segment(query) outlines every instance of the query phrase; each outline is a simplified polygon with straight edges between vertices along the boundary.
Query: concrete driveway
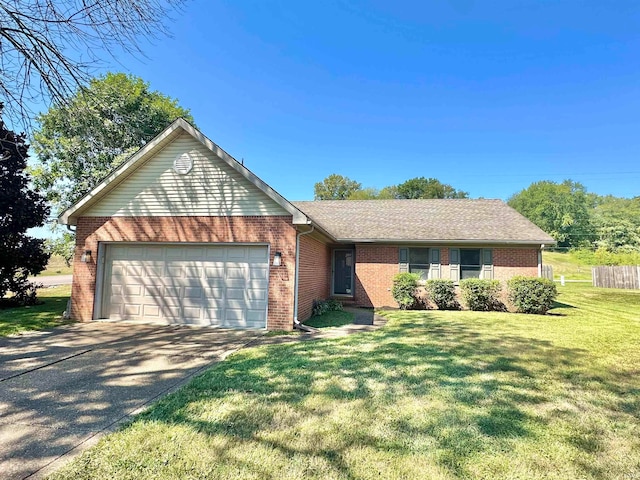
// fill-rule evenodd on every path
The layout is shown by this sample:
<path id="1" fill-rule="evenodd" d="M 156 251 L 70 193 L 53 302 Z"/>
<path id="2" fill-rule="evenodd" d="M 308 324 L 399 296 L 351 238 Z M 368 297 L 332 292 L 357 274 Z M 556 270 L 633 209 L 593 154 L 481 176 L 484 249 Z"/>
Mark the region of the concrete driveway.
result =
<path id="1" fill-rule="evenodd" d="M 38 478 L 60 466 L 73 455 L 95 443 L 102 434 L 109 431 L 156 399 L 182 385 L 195 374 L 262 335 L 261 331 L 245 331 L 202 328 L 154 326 L 103 322 L 63 326 L 50 331 L 0 339 L 0 478 L 5 479 Z"/>

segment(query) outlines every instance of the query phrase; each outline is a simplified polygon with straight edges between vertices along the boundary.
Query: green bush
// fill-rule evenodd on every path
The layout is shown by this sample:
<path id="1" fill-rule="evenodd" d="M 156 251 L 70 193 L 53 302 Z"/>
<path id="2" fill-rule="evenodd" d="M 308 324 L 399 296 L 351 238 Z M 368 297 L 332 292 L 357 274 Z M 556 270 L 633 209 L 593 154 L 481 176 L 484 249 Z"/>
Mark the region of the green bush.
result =
<path id="1" fill-rule="evenodd" d="M 393 278 L 392 295 L 394 299 L 398 304 L 400 308 L 404 310 L 413 308 L 418 303 L 417 294 L 417 289 L 420 276 L 414 273 L 399 273 Z"/>
<path id="2" fill-rule="evenodd" d="M 454 281 L 450 280 L 434 279 L 426 281 L 425 288 L 431 301 L 441 310 L 456 310 L 460 307 L 456 298 Z"/>
<path id="3" fill-rule="evenodd" d="M 319 316 L 331 311 L 342 311 L 343 307 L 342 303 L 338 300 L 332 299 L 324 300 L 318 299 L 313 301 L 312 312 L 312 316 Z"/>
<path id="4" fill-rule="evenodd" d="M 498 299 L 501 289 L 501 283 L 497 280 L 477 279 L 474 278 L 470 279 L 465 279 L 460 282 L 462 297 L 468 308 L 475 311 L 502 311 L 506 310 L 505 305 Z"/>
<path id="5" fill-rule="evenodd" d="M 507 283 L 509 301 L 516 307 L 518 312 L 532 314 L 544 314 L 550 309 L 553 302 L 557 295 L 557 288 L 553 281 L 543 278 L 537 278 L 517 276 L 510 279 Z"/>

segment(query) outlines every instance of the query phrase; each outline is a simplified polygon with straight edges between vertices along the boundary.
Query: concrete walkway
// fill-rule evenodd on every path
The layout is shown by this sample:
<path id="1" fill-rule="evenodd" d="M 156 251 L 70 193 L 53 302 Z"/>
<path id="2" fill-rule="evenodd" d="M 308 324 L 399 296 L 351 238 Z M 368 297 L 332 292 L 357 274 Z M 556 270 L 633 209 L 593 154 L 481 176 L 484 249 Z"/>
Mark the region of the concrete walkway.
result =
<path id="1" fill-rule="evenodd" d="M 99 322 L 63 326 L 50 331 L 0 339 L 0 478 L 7 480 L 42 477 L 58 468 L 75 454 L 95 443 L 101 435 L 112 430 L 156 399 L 181 386 L 197 373 L 261 336 L 264 332 L 182 327 L 170 327 Z"/>

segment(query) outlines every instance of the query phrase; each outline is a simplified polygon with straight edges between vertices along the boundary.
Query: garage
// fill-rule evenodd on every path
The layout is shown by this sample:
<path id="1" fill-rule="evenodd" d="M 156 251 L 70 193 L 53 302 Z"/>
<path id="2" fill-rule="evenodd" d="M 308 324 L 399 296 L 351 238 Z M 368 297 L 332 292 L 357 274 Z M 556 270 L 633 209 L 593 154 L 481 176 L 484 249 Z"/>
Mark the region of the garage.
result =
<path id="1" fill-rule="evenodd" d="M 201 244 L 196 245 L 174 244 L 131 244 L 105 244 L 102 300 L 99 317 L 108 319 L 184 325 L 213 326 L 229 328 L 266 328 L 267 318 L 269 270 L 268 263 L 268 247 L 263 245 Z"/>

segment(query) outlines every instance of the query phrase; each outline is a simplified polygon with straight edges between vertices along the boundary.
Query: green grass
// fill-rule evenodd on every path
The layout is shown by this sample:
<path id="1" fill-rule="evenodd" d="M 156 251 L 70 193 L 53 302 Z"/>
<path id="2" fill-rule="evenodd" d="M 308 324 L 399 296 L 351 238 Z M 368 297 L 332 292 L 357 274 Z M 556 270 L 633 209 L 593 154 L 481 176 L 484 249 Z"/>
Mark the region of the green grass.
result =
<path id="1" fill-rule="evenodd" d="M 63 323 L 62 314 L 66 308 L 68 299 L 70 295 L 70 285 L 42 289 L 38 290 L 38 299 L 44 302 L 38 305 L 3 309 L 0 309 L 0 336 L 5 336 L 31 330 L 38 330 L 50 328 Z"/>
<path id="2" fill-rule="evenodd" d="M 60 256 L 56 255 L 52 255 L 50 259 L 46 269 L 37 276 L 69 275 L 72 274 L 73 267 L 67 267 L 64 259 Z"/>
<path id="3" fill-rule="evenodd" d="M 640 478 L 640 292 L 596 289 L 584 284 L 563 286 L 552 315 L 541 316 L 463 311 L 386 312 L 389 322 L 381 330 L 334 339 L 244 349 L 195 379 L 188 386 L 168 396 L 118 432 L 108 436 L 52 477 L 56 479 L 171 479 L 179 478 L 244 479 L 635 479 Z"/>
<path id="4" fill-rule="evenodd" d="M 312 317 L 304 322 L 304 324 L 313 327 L 318 328 L 337 327 L 353 323 L 354 319 L 354 314 L 346 311 L 331 311 L 321 315 Z"/>
<path id="5" fill-rule="evenodd" d="M 543 264 L 553 266 L 553 272 L 555 280 L 559 280 L 561 275 L 564 275 L 567 280 L 592 280 L 591 266 L 585 262 L 570 253 L 553 252 L 543 251 Z"/>

